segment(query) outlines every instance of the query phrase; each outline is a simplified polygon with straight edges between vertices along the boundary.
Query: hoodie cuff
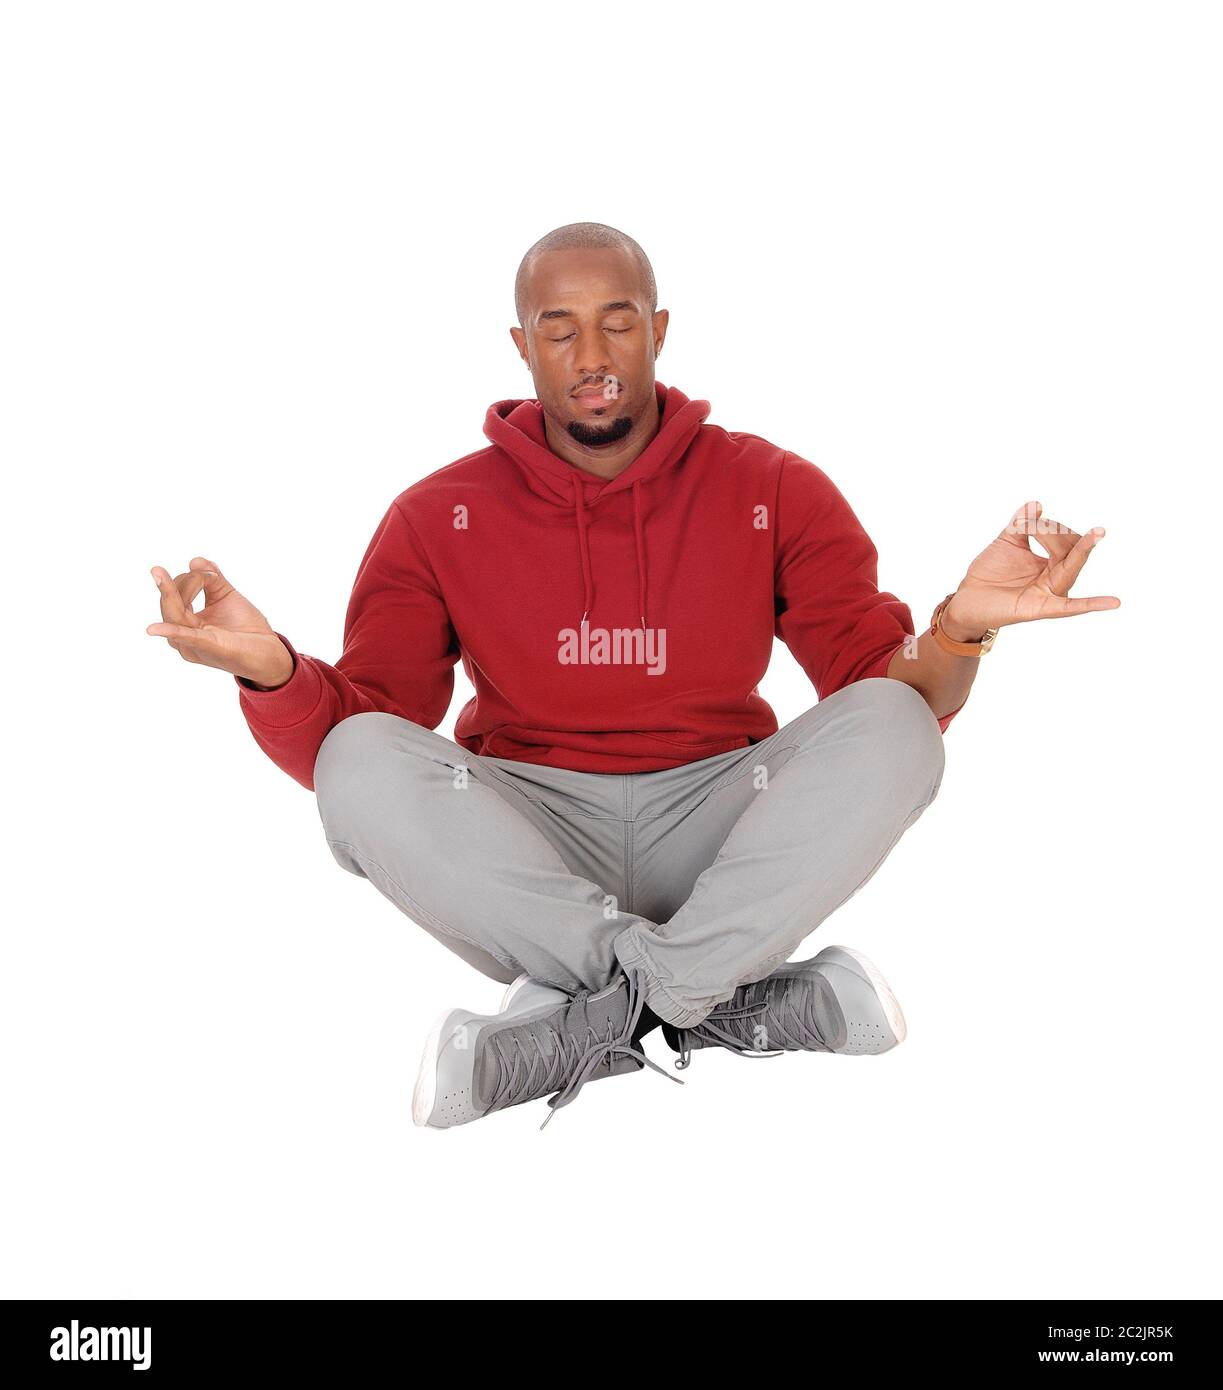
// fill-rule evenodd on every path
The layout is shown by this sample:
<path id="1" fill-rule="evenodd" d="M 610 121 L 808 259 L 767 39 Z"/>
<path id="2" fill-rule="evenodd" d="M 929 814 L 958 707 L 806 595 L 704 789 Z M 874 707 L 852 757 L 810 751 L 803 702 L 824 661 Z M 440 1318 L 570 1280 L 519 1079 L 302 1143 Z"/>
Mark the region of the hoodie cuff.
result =
<path id="1" fill-rule="evenodd" d="M 969 697 L 965 696 L 965 701 L 962 701 L 960 706 L 937 719 L 938 724 L 941 732 L 945 733 L 950 723 L 962 710 Z"/>
<path id="2" fill-rule="evenodd" d="M 293 660 L 293 672 L 284 684 L 271 690 L 259 690 L 245 678 L 233 676 L 239 691 L 241 706 L 248 720 L 268 728 L 288 728 L 301 722 L 314 712 L 322 693 L 322 682 L 317 670 L 308 658 L 303 658 L 284 634 L 276 631 L 277 636 L 289 651 Z"/>
<path id="3" fill-rule="evenodd" d="M 875 678 L 885 678 L 888 674 L 888 669 L 892 658 L 895 654 L 904 644 L 903 640 L 884 654 L 860 675 L 855 679 L 860 680 Z"/>

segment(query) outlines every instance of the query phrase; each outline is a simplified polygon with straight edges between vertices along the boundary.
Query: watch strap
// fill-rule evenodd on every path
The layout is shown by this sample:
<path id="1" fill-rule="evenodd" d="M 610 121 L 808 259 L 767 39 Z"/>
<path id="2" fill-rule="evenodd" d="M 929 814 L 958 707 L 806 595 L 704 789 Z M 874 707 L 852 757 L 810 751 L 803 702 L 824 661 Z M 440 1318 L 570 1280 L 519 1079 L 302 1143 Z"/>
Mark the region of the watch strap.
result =
<path id="1" fill-rule="evenodd" d="M 930 632 L 938 646 L 949 654 L 955 655 L 980 657 L 991 649 L 997 636 L 998 628 L 988 628 L 979 642 L 963 642 L 952 639 L 943 630 L 940 622 L 943 611 L 954 596 L 954 592 L 946 596 L 936 607 L 931 618 Z"/>

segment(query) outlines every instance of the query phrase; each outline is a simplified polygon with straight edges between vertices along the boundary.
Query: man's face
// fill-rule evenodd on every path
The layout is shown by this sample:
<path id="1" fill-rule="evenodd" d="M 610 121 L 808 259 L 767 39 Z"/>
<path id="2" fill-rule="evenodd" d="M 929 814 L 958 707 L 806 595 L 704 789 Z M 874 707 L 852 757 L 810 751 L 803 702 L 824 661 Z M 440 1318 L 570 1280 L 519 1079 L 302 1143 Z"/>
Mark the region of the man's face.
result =
<path id="1" fill-rule="evenodd" d="M 651 312 L 640 270 L 631 252 L 614 249 L 574 249 L 545 252 L 536 258 L 526 283 L 524 325 L 510 330 L 521 355 L 531 370 L 536 396 L 549 419 L 578 443 L 592 448 L 622 440 L 654 405 L 654 362 L 666 332 L 667 311 Z"/>

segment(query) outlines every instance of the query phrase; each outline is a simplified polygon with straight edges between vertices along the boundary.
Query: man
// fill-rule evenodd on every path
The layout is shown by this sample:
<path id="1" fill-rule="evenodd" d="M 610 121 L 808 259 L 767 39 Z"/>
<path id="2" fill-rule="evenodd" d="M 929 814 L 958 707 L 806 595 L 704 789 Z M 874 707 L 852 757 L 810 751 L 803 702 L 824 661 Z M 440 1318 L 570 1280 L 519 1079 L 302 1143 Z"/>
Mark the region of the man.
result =
<path id="1" fill-rule="evenodd" d="M 335 666 L 301 654 L 202 556 L 175 578 L 154 566 L 164 620 L 147 627 L 191 661 L 231 672 L 253 737 L 278 765 L 315 793 L 333 856 L 481 972 L 510 984 L 498 1015 L 450 1011 L 429 1036 L 412 1104 L 417 1123 L 447 1128 L 529 1100 L 551 1097 L 549 1118 L 589 1080 L 657 1067 L 639 1045 L 658 1023 L 683 1067 L 695 1048 L 878 1055 L 904 1039 L 904 1015 L 879 971 L 858 952 L 832 945 L 809 961 L 789 962 L 802 940 L 864 884 L 937 794 L 944 769 L 943 737 L 1001 626 L 1118 607 L 1115 596 L 1067 597 L 1102 528 L 1081 535 L 1042 518 L 1040 503 L 1026 503 L 974 561 L 918 639 L 907 605 L 877 587 L 877 552 L 843 495 L 817 466 L 756 436 L 707 424 L 709 405 L 654 380 L 668 325 L 648 259 L 633 239 L 603 224 L 579 223 L 554 230 L 528 250 L 517 275 L 515 345 L 532 376 L 536 397 L 493 404 L 484 421 L 488 445 L 414 484 L 392 501 L 364 554 L 346 616 L 343 653 Z M 783 729 L 758 692 L 775 634 L 786 642 L 814 684 L 819 702 Z M 458 659 L 476 688 L 449 741 L 432 732 L 446 715 Z"/>

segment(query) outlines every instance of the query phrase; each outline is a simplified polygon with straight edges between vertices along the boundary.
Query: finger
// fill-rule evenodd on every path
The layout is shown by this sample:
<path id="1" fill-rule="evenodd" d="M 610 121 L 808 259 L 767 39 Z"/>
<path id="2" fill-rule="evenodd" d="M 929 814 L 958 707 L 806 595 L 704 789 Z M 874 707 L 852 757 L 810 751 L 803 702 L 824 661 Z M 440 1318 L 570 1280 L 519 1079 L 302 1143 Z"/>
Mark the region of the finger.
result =
<path id="1" fill-rule="evenodd" d="M 1028 543 L 1029 528 L 1033 527 L 1041 512 L 1041 503 L 1037 501 L 1027 501 L 1014 512 L 1000 534 L 1000 538 L 1008 541 L 1031 553 L 1031 548 Z"/>
<path id="2" fill-rule="evenodd" d="M 181 594 L 176 583 L 162 566 L 153 566 L 151 572 L 160 593 L 162 619 L 167 622 L 187 625 L 190 621 L 189 609 L 183 602 Z"/>
<path id="3" fill-rule="evenodd" d="M 207 601 L 212 602 L 216 601 L 230 591 L 233 587 L 214 562 L 202 556 L 195 556 L 189 563 L 189 572 L 201 576 L 201 586 L 205 592 Z"/>
<path id="4" fill-rule="evenodd" d="M 188 571 L 174 577 L 173 581 L 182 600 L 185 615 L 163 614 L 167 619 L 187 623 L 195 620 L 193 602 L 202 590 L 205 594 L 205 605 L 216 602 L 232 591 L 232 587 L 213 563 L 204 557 L 196 556 L 190 562 Z"/>
<path id="5" fill-rule="evenodd" d="M 1094 546 L 1105 533 L 1104 528 L 1095 527 L 1079 538 L 1067 553 L 1050 566 L 1049 577 L 1050 586 L 1055 594 L 1065 595 L 1075 582 Z"/>
<path id="6" fill-rule="evenodd" d="M 1068 526 L 1042 515 L 1033 526 L 1030 533 L 1047 552 L 1052 560 L 1059 561 L 1065 558 L 1080 540 L 1080 534 Z"/>
<path id="7" fill-rule="evenodd" d="M 185 644 L 195 651 L 203 653 L 221 654 L 221 646 L 207 629 L 188 626 L 171 622 L 149 624 L 146 628 L 146 634 L 167 638 L 172 644 Z"/>
<path id="8" fill-rule="evenodd" d="M 188 571 L 174 577 L 174 583 L 178 591 L 186 612 L 195 616 L 194 601 L 201 590 L 205 588 L 205 578 L 203 572 L 195 571 Z"/>
<path id="9" fill-rule="evenodd" d="M 1056 605 L 1049 605 L 1039 614 L 1041 618 L 1056 618 L 1074 616 L 1089 612 L 1110 610 L 1120 607 L 1121 601 L 1117 596 L 1093 596 L 1081 598 L 1073 597 L 1058 599 Z"/>

